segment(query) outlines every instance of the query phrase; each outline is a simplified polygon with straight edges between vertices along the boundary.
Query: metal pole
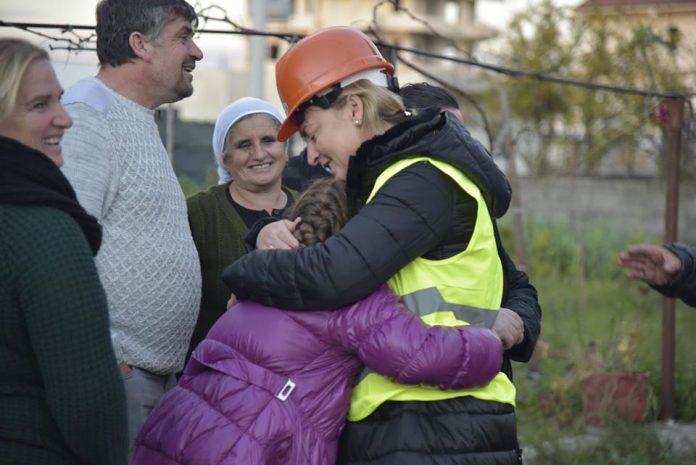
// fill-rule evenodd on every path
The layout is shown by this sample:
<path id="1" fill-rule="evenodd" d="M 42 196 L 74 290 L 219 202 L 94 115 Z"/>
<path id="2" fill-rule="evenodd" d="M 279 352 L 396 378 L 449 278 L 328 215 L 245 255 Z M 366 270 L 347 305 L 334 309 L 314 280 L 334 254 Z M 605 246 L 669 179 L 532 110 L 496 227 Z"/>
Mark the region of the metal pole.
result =
<path id="1" fill-rule="evenodd" d="M 261 36 L 252 36 L 250 39 L 251 44 L 250 51 L 250 85 L 249 92 L 251 96 L 263 99 L 265 86 L 265 69 L 267 53 L 266 46 L 265 37 Z M 249 1 L 254 30 L 266 31 L 266 0 L 251 0 Z"/>
<path id="2" fill-rule="evenodd" d="M 678 231 L 678 214 L 679 174 L 682 132 L 684 117 L 684 100 L 680 98 L 668 98 L 663 103 L 666 113 L 665 129 L 666 133 L 666 162 L 665 169 L 666 191 L 665 228 L 665 243 L 677 241 Z M 661 405 L 660 420 L 672 419 L 675 413 L 674 400 L 675 346 L 675 299 L 666 297 L 663 302 L 662 341 Z"/>

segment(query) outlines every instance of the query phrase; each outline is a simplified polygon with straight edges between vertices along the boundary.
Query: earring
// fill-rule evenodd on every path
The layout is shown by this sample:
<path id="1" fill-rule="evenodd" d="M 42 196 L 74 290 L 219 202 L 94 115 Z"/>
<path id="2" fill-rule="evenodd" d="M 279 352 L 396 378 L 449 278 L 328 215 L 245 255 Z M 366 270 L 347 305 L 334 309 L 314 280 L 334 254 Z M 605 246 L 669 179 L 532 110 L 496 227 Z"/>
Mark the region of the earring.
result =
<path id="1" fill-rule="evenodd" d="M 360 121 L 356 119 L 355 121 L 354 119 L 354 123 L 356 127 L 357 126 L 359 127 L 361 125 Z"/>

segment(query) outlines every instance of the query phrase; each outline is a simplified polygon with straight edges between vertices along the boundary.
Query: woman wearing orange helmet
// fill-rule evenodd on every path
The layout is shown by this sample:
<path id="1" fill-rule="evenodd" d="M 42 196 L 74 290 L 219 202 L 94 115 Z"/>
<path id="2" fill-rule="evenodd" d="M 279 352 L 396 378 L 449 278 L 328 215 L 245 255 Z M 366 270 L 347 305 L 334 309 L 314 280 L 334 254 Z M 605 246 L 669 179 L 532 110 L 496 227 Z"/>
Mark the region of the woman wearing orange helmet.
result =
<path id="1" fill-rule="evenodd" d="M 288 309 L 314 309 L 337 308 L 363 298 L 386 282 L 408 308 L 430 325 L 493 325 L 508 287 L 497 247 L 493 221 L 507 210 L 511 194 L 507 180 L 484 149 L 451 113 L 436 110 L 406 111 L 400 98 L 393 68 L 366 35 L 348 27 L 331 27 L 312 34 L 291 47 L 275 66 L 278 92 L 288 115 L 279 130 L 278 139 L 285 140 L 298 130 L 307 144 L 308 159 L 331 170 L 335 177 L 346 181 L 351 219 L 339 233 L 320 244 L 299 249 L 291 231 L 297 223 L 279 222 L 267 226 L 258 236 L 257 247 L 289 250 L 252 251 L 226 269 L 223 278 L 236 297 Z M 339 455 L 338 463 L 403 464 L 474 463 L 521 464 L 521 455 L 516 438 L 515 389 L 508 377 L 501 373 L 485 385 L 456 392 L 429 386 L 405 386 L 366 370 L 357 380 Z"/>

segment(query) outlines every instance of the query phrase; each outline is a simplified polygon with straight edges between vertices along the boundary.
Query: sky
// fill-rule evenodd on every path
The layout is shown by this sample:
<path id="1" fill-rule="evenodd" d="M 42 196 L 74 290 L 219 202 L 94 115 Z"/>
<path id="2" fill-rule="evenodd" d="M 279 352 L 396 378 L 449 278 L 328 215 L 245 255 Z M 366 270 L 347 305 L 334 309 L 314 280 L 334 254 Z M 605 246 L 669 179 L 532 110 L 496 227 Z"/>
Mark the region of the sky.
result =
<path id="1" fill-rule="evenodd" d="M 10 22 L 91 25 L 95 24 L 95 7 L 99 0 L 65 0 L 58 2 L 42 0 L 0 0 L 0 20 Z M 243 60 L 243 39 L 224 35 L 216 35 L 210 34 L 196 39 L 197 43 L 205 53 L 205 59 L 197 66 L 227 68 L 229 63 Z M 64 87 L 87 75 L 95 74 L 97 65 L 96 54 L 90 51 L 74 53 L 52 50 L 50 53 L 60 81 Z M 232 20 L 243 23 L 242 19 L 245 13 L 246 0 L 215 0 L 203 2 L 203 4 L 215 4 L 221 6 Z M 42 41 L 35 36 L 12 28 L 0 28 L 0 36 L 15 35 L 43 43 L 47 48 L 52 42 L 47 39 Z M 59 36 L 61 31 L 41 29 L 41 32 L 54 36 Z M 82 35 L 89 35 L 89 31 L 78 31 Z M 236 41 L 238 46 L 229 46 Z M 216 24 L 215 28 L 224 28 Z"/>
<path id="2" fill-rule="evenodd" d="M 477 0 L 476 7 L 476 13 L 479 20 L 502 30 L 510 20 L 516 13 L 522 12 L 532 4 L 538 4 L 541 0 Z M 559 6 L 566 6 L 573 7 L 583 3 L 583 0 L 554 0 L 553 3 Z"/>

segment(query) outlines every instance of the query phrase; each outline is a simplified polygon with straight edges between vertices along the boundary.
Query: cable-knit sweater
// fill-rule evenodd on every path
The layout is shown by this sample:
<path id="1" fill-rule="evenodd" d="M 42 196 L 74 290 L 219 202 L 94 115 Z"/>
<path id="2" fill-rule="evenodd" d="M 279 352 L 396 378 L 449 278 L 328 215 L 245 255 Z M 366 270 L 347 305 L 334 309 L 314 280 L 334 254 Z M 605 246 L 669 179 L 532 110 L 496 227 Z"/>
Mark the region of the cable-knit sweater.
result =
<path id="1" fill-rule="evenodd" d="M 174 373 L 182 369 L 187 346 L 196 320 L 200 299 L 201 278 L 199 262 L 188 224 L 185 199 L 163 145 L 154 120 L 154 112 L 120 95 L 94 77 L 78 82 L 66 92 L 62 102 L 75 122 L 63 139 L 64 172 L 74 187 L 79 201 L 87 211 L 98 219 L 103 228 L 103 243 L 95 261 L 107 295 L 111 320 L 111 334 L 117 360 L 160 374 Z"/>

